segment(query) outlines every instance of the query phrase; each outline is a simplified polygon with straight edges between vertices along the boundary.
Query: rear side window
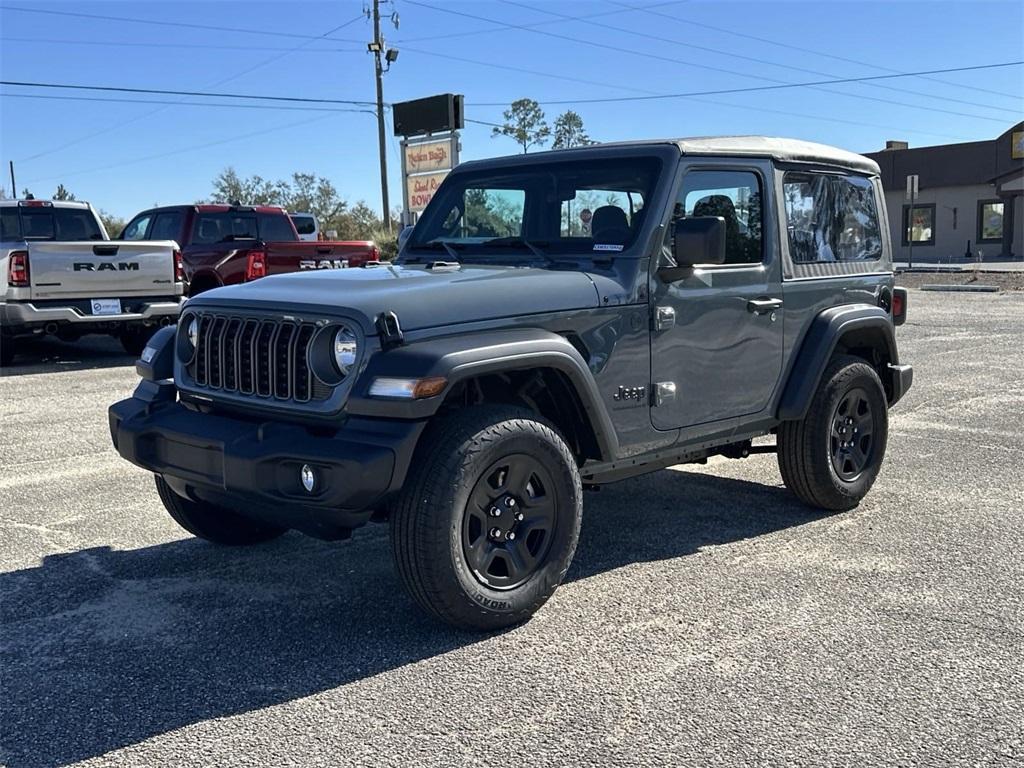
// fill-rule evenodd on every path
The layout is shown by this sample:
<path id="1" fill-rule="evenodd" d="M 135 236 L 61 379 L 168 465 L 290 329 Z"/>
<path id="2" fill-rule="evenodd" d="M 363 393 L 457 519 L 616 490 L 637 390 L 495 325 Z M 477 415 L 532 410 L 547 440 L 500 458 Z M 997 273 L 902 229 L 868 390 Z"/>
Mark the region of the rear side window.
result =
<path id="1" fill-rule="evenodd" d="M 179 211 L 160 213 L 156 215 L 149 238 L 153 240 L 173 240 L 177 241 L 179 239 L 183 220 L 183 213 Z"/>
<path id="2" fill-rule="evenodd" d="M 309 216 L 292 216 L 291 219 L 299 235 L 311 235 L 315 233 L 316 229 L 314 218 Z"/>
<path id="3" fill-rule="evenodd" d="M 257 238 L 256 216 L 250 213 L 241 214 L 226 212 L 200 212 L 196 217 L 193 228 L 192 239 L 193 244 L 211 244 L 241 240 L 253 240 Z"/>
<path id="4" fill-rule="evenodd" d="M 282 242 L 297 241 L 297 236 L 292 226 L 290 218 L 286 214 L 261 213 L 257 215 L 259 228 L 259 237 L 266 242 Z"/>
<path id="5" fill-rule="evenodd" d="M 8 242 L 21 240 L 22 238 L 18 209 L 13 207 L 0 207 L 0 241 Z"/>
<path id="6" fill-rule="evenodd" d="M 45 207 L 20 207 L 21 230 L 23 239 L 31 240 L 78 241 L 85 240 L 103 240 L 98 223 L 89 209 Z"/>
<path id="7" fill-rule="evenodd" d="M 862 177 L 825 174 L 787 173 L 784 178 L 784 199 L 790 255 L 794 264 L 804 264 L 838 262 L 873 262 L 882 258 L 882 240 L 873 186 L 870 180 Z"/>

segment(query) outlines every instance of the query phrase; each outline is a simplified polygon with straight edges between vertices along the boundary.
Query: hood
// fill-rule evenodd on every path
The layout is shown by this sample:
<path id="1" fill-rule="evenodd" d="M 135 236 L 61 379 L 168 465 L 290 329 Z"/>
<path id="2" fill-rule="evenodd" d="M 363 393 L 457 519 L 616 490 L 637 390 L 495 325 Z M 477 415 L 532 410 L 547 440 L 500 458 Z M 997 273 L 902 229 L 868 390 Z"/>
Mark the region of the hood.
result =
<path id="1" fill-rule="evenodd" d="M 597 289 L 589 274 L 578 271 L 563 271 L 521 266 L 469 264 L 453 270 L 432 270 L 423 265 L 400 265 L 293 273 L 268 277 L 246 284 L 225 287 L 208 292 L 188 302 L 193 305 L 214 304 L 265 309 L 267 304 L 284 311 L 336 313 L 340 311 L 360 315 L 366 333 L 373 333 L 373 320 L 383 311 L 395 311 L 404 331 L 462 323 L 549 312 L 597 307 L 600 301 Z"/>

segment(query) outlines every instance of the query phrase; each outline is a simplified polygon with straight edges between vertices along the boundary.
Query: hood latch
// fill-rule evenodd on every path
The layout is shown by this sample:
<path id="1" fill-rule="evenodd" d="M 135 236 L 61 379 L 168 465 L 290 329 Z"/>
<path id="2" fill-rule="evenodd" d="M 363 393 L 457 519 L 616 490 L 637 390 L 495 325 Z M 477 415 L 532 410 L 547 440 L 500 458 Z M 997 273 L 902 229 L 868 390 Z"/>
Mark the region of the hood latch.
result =
<path id="1" fill-rule="evenodd" d="M 382 349 L 385 350 L 404 344 L 404 335 L 401 329 L 397 314 L 393 311 L 386 311 L 379 314 L 375 321 L 375 326 L 379 336 Z"/>

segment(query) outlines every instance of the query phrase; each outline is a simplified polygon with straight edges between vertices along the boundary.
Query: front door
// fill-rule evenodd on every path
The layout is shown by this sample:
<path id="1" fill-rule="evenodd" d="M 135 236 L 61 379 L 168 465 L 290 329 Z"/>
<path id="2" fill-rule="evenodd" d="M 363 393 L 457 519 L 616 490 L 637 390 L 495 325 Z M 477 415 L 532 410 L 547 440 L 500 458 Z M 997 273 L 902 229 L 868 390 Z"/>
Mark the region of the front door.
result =
<path id="1" fill-rule="evenodd" d="M 777 229 L 772 211 L 771 164 L 766 162 L 720 164 L 709 160 L 686 161 L 673 216 L 714 216 L 724 218 L 726 231 L 726 263 L 695 267 L 689 277 L 667 284 L 657 277 L 653 278 L 652 375 L 654 394 L 651 411 L 654 428 L 667 430 L 757 414 L 768 406 L 781 374 L 783 335 L 781 278 Z M 661 255 L 672 266 L 669 247 Z"/>

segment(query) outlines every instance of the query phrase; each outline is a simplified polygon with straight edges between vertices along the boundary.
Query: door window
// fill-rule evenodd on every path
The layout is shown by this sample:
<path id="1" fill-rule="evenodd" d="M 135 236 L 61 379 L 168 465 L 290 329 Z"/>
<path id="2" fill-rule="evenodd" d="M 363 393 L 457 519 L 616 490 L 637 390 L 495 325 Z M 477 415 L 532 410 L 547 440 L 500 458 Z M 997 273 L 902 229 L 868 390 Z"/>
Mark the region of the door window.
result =
<path id="1" fill-rule="evenodd" d="M 873 186 L 869 179 L 860 177 L 829 174 L 787 173 L 784 179 L 784 199 L 790 255 L 793 263 L 808 263 L 862 261 L 875 261 L 882 258 L 882 242 Z"/>
<path id="2" fill-rule="evenodd" d="M 183 219 L 183 214 L 179 211 L 159 213 L 155 219 L 149 238 L 153 240 L 179 240 Z"/>
<path id="3" fill-rule="evenodd" d="M 726 242 L 725 264 L 754 264 L 763 261 L 763 237 L 762 233 L 763 201 L 760 179 L 757 174 L 747 171 L 694 170 L 686 174 L 675 205 L 674 220 L 684 217 L 718 217 L 723 219 L 725 224 Z"/>
<path id="4" fill-rule="evenodd" d="M 290 242 L 298 240 L 292 225 L 292 221 L 286 214 L 258 213 L 259 237 L 266 242 Z"/>
<path id="5" fill-rule="evenodd" d="M 144 240 L 151 220 L 151 215 L 145 214 L 137 217 L 130 222 L 125 228 L 120 239 L 125 240 Z"/>

